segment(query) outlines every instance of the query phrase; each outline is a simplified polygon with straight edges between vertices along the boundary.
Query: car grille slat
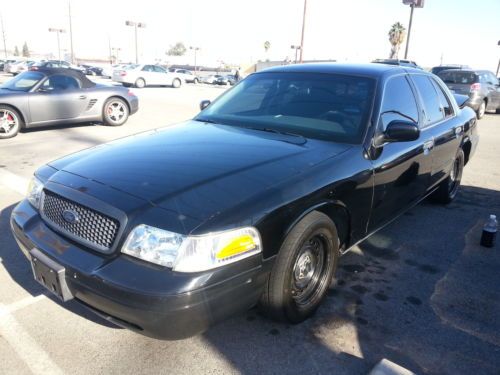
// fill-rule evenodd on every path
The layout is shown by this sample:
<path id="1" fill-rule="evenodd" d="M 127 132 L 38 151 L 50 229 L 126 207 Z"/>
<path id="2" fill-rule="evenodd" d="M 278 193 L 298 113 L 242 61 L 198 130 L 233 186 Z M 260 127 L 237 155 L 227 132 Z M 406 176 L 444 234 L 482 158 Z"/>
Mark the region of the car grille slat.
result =
<path id="1" fill-rule="evenodd" d="M 109 250 L 113 245 L 118 233 L 120 225 L 119 221 L 85 206 L 63 197 L 48 190 L 44 190 L 41 209 L 42 217 L 51 224 L 54 229 L 70 235 L 76 240 L 81 240 L 85 243 L 92 245 L 95 249 L 103 251 Z M 78 217 L 78 220 L 72 223 L 66 220 L 63 216 L 64 211 L 70 211 Z"/>

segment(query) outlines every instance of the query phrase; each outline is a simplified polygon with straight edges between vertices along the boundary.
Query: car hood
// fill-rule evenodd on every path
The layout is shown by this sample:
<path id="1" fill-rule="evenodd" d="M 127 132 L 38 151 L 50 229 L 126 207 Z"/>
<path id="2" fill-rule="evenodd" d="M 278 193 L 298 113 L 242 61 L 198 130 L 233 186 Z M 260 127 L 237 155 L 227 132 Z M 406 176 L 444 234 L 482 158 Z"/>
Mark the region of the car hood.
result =
<path id="1" fill-rule="evenodd" d="M 86 178 L 148 201 L 152 204 L 203 221 L 260 193 L 274 185 L 299 174 L 318 163 L 346 151 L 351 145 L 340 144 L 231 126 L 189 121 L 184 123 L 128 137 L 92 148 L 49 163 L 56 169 Z"/>

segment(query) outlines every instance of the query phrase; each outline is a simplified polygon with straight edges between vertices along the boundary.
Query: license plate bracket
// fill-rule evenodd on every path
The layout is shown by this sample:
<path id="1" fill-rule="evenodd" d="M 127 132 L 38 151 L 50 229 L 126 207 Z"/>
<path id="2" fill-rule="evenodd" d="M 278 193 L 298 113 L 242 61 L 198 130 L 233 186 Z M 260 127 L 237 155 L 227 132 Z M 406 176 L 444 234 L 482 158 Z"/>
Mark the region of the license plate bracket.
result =
<path id="1" fill-rule="evenodd" d="M 38 282 L 53 294 L 63 301 L 67 301 L 73 299 L 73 296 L 66 282 L 65 273 L 65 268 L 45 255 L 39 250 L 35 248 L 30 251 L 31 263 L 34 278 Z"/>

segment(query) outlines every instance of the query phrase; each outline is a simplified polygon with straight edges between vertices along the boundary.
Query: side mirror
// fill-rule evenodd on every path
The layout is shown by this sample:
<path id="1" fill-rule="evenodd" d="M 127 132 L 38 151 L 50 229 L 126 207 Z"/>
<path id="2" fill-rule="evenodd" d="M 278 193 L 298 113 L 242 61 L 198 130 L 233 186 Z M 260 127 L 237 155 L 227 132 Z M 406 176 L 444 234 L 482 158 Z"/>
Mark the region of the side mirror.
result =
<path id="1" fill-rule="evenodd" d="M 209 100 L 202 100 L 200 103 L 200 110 L 203 110 L 210 105 L 211 101 Z"/>
<path id="2" fill-rule="evenodd" d="M 465 95 L 458 94 L 454 93 L 453 95 L 456 101 L 459 108 L 463 108 L 466 104 L 469 99 L 469 96 Z"/>
<path id="3" fill-rule="evenodd" d="M 420 131 L 417 125 L 409 121 L 393 120 L 388 125 L 384 134 L 383 138 L 384 142 L 406 142 L 413 141 L 419 139 Z"/>

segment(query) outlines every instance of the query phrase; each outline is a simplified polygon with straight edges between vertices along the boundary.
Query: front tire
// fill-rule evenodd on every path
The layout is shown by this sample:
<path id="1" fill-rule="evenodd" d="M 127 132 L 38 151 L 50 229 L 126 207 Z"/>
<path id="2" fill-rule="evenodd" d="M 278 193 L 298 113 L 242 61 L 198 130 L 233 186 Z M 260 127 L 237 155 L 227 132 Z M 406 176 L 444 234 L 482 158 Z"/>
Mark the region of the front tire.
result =
<path id="1" fill-rule="evenodd" d="M 266 286 L 260 301 L 260 307 L 271 317 L 278 320 L 296 323 L 302 322 L 314 313 L 324 298 L 329 287 L 338 262 L 339 254 L 339 244 L 336 226 L 329 217 L 322 213 L 313 211 L 301 220 L 292 230 L 285 239 L 277 256 Z"/>
<path id="2" fill-rule="evenodd" d="M 20 115 L 17 111 L 12 108 L 8 106 L 0 105 L 0 139 L 6 139 L 11 138 L 16 136 L 21 128 L 24 124 Z"/>
<path id="3" fill-rule="evenodd" d="M 124 124 L 127 120 L 129 115 L 129 110 L 127 105 L 125 101 L 119 98 L 114 97 L 107 100 L 104 105 L 103 110 L 103 121 L 106 125 L 111 126 L 120 126 Z"/>
<path id="4" fill-rule="evenodd" d="M 145 81 L 143 78 L 138 78 L 135 83 L 135 87 L 140 88 L 144 88 L 146 86 L 146 82 Z"/>
<path id="5" fill-rule="evenodd" d="M 476 112 L 477 119 L 481 119 L 484 115 L 486 111 L 486 102 L 483 100 L 480 105 L 477 111 Z"/>
<path id="6" fill-rule="evenodd" d="M 181 80 L 176 78 L 176 80 L 175 78 L 172 82 L 172 87 L 175 88 L 180 88 L 181 86 Z"/>
<path id="7" fill-rule="evenodd" d="M 456 196 L 459 189 L 460 184 L 463 172 L 464 164 L 464 153 L 461 147 L 458 151 L 451 170 L 449 176 L 444 180 L 440 184 L 438 188 L 430 197 L 433 202 L 443 204 L 447 204 L 451 203 Z"/>

